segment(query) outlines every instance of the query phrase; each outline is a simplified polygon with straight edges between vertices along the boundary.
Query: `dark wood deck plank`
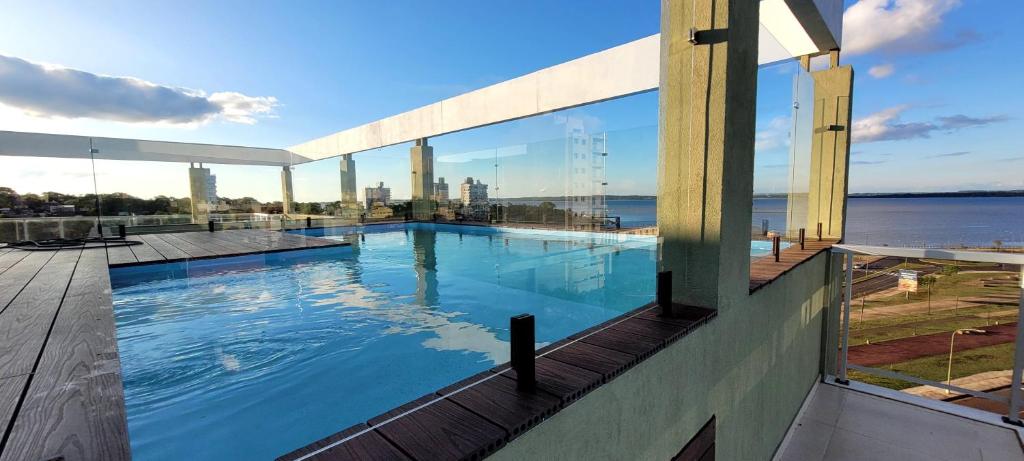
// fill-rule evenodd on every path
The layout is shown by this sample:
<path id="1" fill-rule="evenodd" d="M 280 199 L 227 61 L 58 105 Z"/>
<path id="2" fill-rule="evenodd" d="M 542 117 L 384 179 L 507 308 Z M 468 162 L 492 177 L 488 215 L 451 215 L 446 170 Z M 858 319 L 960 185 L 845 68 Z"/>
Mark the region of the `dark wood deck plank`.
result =
<path id="1" fill-rule="evenodd" d="M 373 428 L 380 434 L 415 460 L 448 460 L 479 459 L 495 451 L 505 444 L 505 432 L 506 431 L 449 400 L 442 400 L 405 416 Z"/>
<path id="2" fill-rule="evenodd" d="M 0 255 L 0 274 L 1 274 L 18 263 L 27 256 L 30 252 L 28 251 L 12 249 L 5 249 L 7 251 Z"/>
<path id="3" fill-rule="evenodd" d="M 0 275 L 0 313 L 1 315 L 10 303 L 18 294 L 46 264 L 56 253 L 52 251 L 30 251 L 26 257 Z"/>
<path id="4" fill-rule="evenodd" d="M 0 313 L 0 359 L 0 379 L 23 374 L 31 373 L 38 357 L 56 313 L 60 305 L 82 250 L 59 250 L 53 257 L 10 303 L 7 309 Z M 103 253 L 102 249 L 88 250 Z"/>
<path id="5" fill-rule="evenodd" d="M 128 264 L 139 262 L 130 248 L 127 246 L 114 246 L 108 245 L 106 249 L 108 262 L 112 265 Z"/>
<path id="6" fill-rule="evenodd" d="M 252 234 L 235 231 L 221 231 L 205 234 L 210 238 L 218 242 L 229 243 L 241 248 L 248 252 L 260 251 L 264 251 L 268 248 L 269 238 L 265 239 L 261 242 L 254 241 Z"/>
<path id="7" fill-rule="evenodd" d="M 776 263 L 772 255 L 758 257 L 751 261 L 750 278 L 749 288 L 751 293 L 769 284 L 774 280 L 791 270 L 805 261 L 828 249 L 838 241 L 834 240 L 810 240 L 805 242 L 805 249 L 800 249 L 798 244 L 794 244 L 780 252 L 780 261 Z"/>
<path id="8" fill-rule="evenodd" d="M 167 259 L 162 254 L 153 247 L 147 243 L 139 235 L 127 236 L 127 241 L 139 242 L 139 244 L 129 246 L 128 248 L 133 252 L 138 262 L 163 261 Z"/>
<path id="9" fill-rule="evenodd" d="M 663 342 L 643 336 L 616 330 L 607 329 L 582 339 L 579 341 L 637 356 L 641 360 L 652 354 L 659 346 Z"/>
<path id="10" fill-rule="evenodd" d="M 635 355 L 625 353 L 579 341 L 570 344 L 546 354 L 545 357 L 592 371 L 601 375 L 605 381 L 617 375 L 637 362 Z"/>
<path id="11" fill-rule="evenodd" d="M 621 331 L 643 336 L 660 341 L 663 343 L 670 341 L 676 336 L 684 332 L 684 327 L 664 322 L 655 321 L 639 318 L 634 318 L 611 326 L 610 329 Z"/>
<path id="12" fill-rule="evenodd" d="M 493 378 L 449 396 L 448 399 L 503 428 L 509 437 L 515 437 L 552 415 L 563 406 L 559 399 L 544 392 L 524 392 L 517 390 L 515 381 L 504 375 L 498 375 Z"/>
<path id="13" fill-rule="evenodd" d="M 577 399 L 602 383 L 602 376 L 597 373 L 575 366 L 544 357 L 538 357 L 536 361 L 536 381 L 537 389 L 548 393 L 556 397 L 564 404 Z M 501 374 L 514 380 L 517 376 L 514 370 L 509 369 Z"/>
<path id="14" fill-rule="evenodd" d="M 165 234 L 153 234 L 152 237 L 161 239 L 184 253 L 188 254 L 189 258 L 199 258 L 216 256 L 216 254 L 212 252 L 180 238 L 176 235 L 171 233 Z"/>
<path id="15" fill-rule="evenodd" d="M 149 246 L 159 253 L 163 259 L 171 261 L 185 259 L 191 256 L 153 234 L 148 234 L 146 235 L 139 235 L 138 237 Z"/>
<path id="16" fill-rule="evenodd" d="M 118 357 L 109 278 L 105 260 L 98 250 L 86 250 L 81 255 L 40 358 L 1 460 L 40 459 L 92 459 L 115 460 L 131 458 L 127 435 L 122 381 Z"/>
<path id="17" fill-rule="evenodd" d="M 278 461 L 294 460 L 311 454 L 338 441 L 354 436 L 343 443 L 315 454 L 305 459 L 322 460 L 370 460 L 374 461 L 401 460 L 410 459 L 375 431 L 369 429 L 366 424 L 358 424 L 312 444 L 284 455 L 277 458 Z"/>
<path id="18" fill-rule="evenodd" d="M 198 232 L 192 232 L 188 233 L 177 233 L 172 236 L 188 242 L 196 246 L 204 249 L 215 255 L 235 255 L 249 252 L 243 247 L 232 244 L 210 237 L 208 233 Z"/>
<path id="19" fill-rule="evenodd" d="M 14 414 L 29 377 L 28 374 L 4 378 L 0 378 L 0 437 L 5 434 L 9 426 L 14 421 Z"/>

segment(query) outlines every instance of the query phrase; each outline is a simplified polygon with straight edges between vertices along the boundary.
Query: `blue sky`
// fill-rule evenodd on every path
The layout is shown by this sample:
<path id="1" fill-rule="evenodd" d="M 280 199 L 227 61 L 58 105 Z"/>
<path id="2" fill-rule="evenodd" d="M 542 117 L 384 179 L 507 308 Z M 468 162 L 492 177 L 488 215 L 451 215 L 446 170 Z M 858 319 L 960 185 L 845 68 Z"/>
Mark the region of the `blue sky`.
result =
<path id="1" fill-rule="evenodd" d="M 30 74 L 44 64 L 78 70 L 46 87 L 47 98 L 0 88 L 0 129 L 278 147 L 285 147 L 656 33 L 659 27 L 659 1 L 498 1 L 303 2 L 302 9 L 274 2 L 127 2 L 84 5 L 80 2 L 0 2 L 0 68 L 8 68 L 9 88 L 41 82 Z M 1013 134 L 1021 131 L 1020 63 L 1013 59 L 1021 40 L 1013 33 L 1024 9 L 1018 2 L 932 0 L 848 0 L 843 62 L 855 65 L 856 78 L 851 191 L 903 191 L 1024 188 L 1024 150 Z M 583 120 L 589 131 L 610 131 L 609 193 L 654 193 L 656 149 L 650 133 L 656 123 L 657 95 L 652 93 L 514 123 L 434 139 L 437 157 L 563 137 L 565 118 Z M 793 64 L 760 70 L 757 189 L 761 192 L 785 191 Z M 186 171 L 182 165 L 100 162 L 97 171 L 101 192 L 125 191 L 137 195 L 187 195 Z M 41 188 L 87 193 L 92 171 L 83 162 L 4 159 L 0 183 L 26 192 Z M 357 155 L 360 188 L 381 179 L 393 186 L 397 197 L 407 195 L 407 145 Z M 550 170 L 563 163 L 537 154 L 532 162 L 506 160 L 498 181 L 504 196 L 537 195 L 560 188 L 561 180 L 528 174 L 532 170 Z M 250 195 L 267 200 L 279 197 L 278 172 L 271 168 L 214 166 L 222 196 Z M 182 91 L 171 95 L 155 93 L 151 87 L 98 101 L 63 93 L 63 82 L 92 75 L 132 77 Z M 298 200 L 333 200 L 337 195 L 336 160 L 296 167 L 296 194 Z M 483 153 L 475 161 L 440 165 L 452 184 L 469 175 L 494 178 L 493 162 Z"/>

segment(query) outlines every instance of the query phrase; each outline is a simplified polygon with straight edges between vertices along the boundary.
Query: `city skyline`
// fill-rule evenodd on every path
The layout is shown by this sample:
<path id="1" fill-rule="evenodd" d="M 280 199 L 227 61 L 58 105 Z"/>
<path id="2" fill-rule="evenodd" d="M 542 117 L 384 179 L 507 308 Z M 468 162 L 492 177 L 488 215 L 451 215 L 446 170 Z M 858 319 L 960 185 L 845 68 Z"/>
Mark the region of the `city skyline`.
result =
<path id="1" fill-rule="evenodd" d="M 0 91 L 0 129 L 281 147 L 391 114 L 657 32 L 659 2 L 624 5 L 613 2 L 597 4 L 586 14 L 608 27 L 563 23 L 571 4 L 528 3 L 510 12 L 508 24 L 480 24 L 484 6 L 458 4 L 466 14 L 447 16 L 415 2 L 388 5 L 322 4 L 298 12 L 267 5 L 252 6 L 251 22 L 282 29 L 255 44 L 222 38 L 251 26 L 247 21 L 224 20 L 236 4 L 86 8 L 68 2 L 45 2 L 39 5 L 5 4 L 5 28 L 0 28 L 0 64 L 7 87 L 35 78 L 39 88 L 66 99 Z M 904 0 L 846 1 L 844 60 L 857 66 L 850 192 L 1024 189 L 1019 172 L 1024 156 L 1008 134 L 1023 128 L 1016 99 L 1022 98 L 1002 75 L 1021 66 L 1004 58 L 1013 41 L 999 40 L 990 31 L 1009 30 L 1014 14 L 991 15 L 993 6 L 979 2 Z M 495 177 L 484 159 L 457 159 L 443 172 L 444 159 L 558 137 L 554 114 L 432 139 L 440 177 Z M 781 65 L 771 89 L 759 95 L 755 192 L 783 192 L 790 102 L 776 97 L 788 90 L 790 76 Z M 187 165 L 134 162 L 115 164 L 97 161 L 96 180 L 100 193 L 123 192 L 143 197 L 158 195 L 187 196 Z M 92 170 L 87 161 L 5 158 L 0 185 L 26 192 L 92 192 Z M 619 155 L 609 155 L 608 194 L 653 194 L 657 139 L 645 134 L 635 148 L 620 144 Z M 658 94 L 650 93 L 572 110 L 586 118 L 595 131 L 618 131 L 655 126 Z M 279 171 L 273 168 L 209 165 L 217 175 L 219 195 L 230 197 L 252 196 L 264 201 L 280 200 Z M 407 197 L 408 145 L 402 145 L 356 154 L 358 188 L 382 180 L 393 185 L 395 197 Z M 131 77 L 115 81 L 145 97 L 152 81 L 162 96 L 140 111 L 137 100 L 98 101 L 60 86 L 62 79 L 46 79 L 55 69 L 82 83 L 108 76 Z M 337 186 L 337 159 L 295 167 L 295 196 L 297 201 L 330 201 Z M 534 184 L 534 177 L 521 167 L 522 185 L 498 177 L 495 196 L 537 196 L 558 184 Z M 501 39 L 527 19 L 552 40 L 536 43 Z M 167 32 L 166 20 L 195 8 L 212 14 L 185 23 L 185 31 Z M 323 52 L 337 54 L 334 65 L 320 62 L 307 43 L 323 43 Z M 76 30 L 83 21 L 93 25 L 90 35 L 50 32 Z M 474 33 L 478 43 L 459 42 L 455 30 Z M 978 72 L 993 61 L 1011 67 L 1000 72 Z M 445 31 L 419 35 L 427 23 L 446 25 Z M 328 16 L 333 21 L 314 20 L 308 31 L 289 26 Z M 27 27 L 44 19 L 53 26 L 45 32 Z M 358 70 L 336 71 L 346 62 L 360 62 Z M 377 56 L 405 57 L 377 64 Z M 83 46 L 69 53 L 70 39 Z M 1020 12 L 1023 7 L 1014 3 L 1005 7 Z M 574 38 L 585 30 L 587 41 Z"/>

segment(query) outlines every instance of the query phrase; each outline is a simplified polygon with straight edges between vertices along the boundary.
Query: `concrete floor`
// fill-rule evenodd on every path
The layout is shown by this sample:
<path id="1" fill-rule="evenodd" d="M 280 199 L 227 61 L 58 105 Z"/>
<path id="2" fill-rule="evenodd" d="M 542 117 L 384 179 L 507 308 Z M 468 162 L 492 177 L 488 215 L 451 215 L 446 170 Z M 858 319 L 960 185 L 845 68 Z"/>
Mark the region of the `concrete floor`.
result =
<path id="1" fill-rule="evenodd" d="M 1024 460 L 1024 451 L 1016 431 L 1003 427 L 829 384 L 818 384 L 776 455 L 776 460 L 787 461 L 899 460 L 904 461 L 926 460 L 977 461 L 1005 460 L 1018 461 Z"/>

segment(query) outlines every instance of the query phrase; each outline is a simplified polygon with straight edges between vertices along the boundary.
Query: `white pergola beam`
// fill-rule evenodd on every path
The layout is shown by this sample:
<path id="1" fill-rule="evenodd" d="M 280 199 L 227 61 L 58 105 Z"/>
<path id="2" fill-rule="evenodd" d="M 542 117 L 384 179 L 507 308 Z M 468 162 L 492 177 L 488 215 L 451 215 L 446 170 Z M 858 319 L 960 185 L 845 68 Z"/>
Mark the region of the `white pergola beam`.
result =
<path id="1" fill-rule="evenodd" d="M 90 158 L 114 160 L 178 162 L 196 162 L 218 164 L 230 164 L 286 166 L 311 160 L 282 149 L 157 141 L 20 132 L 0 131 L 0 156 L 52 157 L 57 158 Z"/>
<path id="2" fill-rule="evenodd" d="M 660 52 L 660 33 L 438 102 L 293 146 L 289 150 L 314 160 L 359 152 L 518 119 L 658 89 L 659 82 Z M 759 64 L 764 65 L 809 54 L 820 54 L 837 47 L 839 30 L 831 27 L 837 23 L 841 24 L 842 0 L 762 0 L 760 5 Z"/>

